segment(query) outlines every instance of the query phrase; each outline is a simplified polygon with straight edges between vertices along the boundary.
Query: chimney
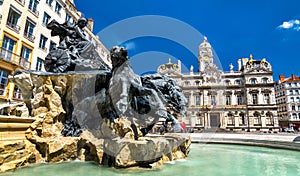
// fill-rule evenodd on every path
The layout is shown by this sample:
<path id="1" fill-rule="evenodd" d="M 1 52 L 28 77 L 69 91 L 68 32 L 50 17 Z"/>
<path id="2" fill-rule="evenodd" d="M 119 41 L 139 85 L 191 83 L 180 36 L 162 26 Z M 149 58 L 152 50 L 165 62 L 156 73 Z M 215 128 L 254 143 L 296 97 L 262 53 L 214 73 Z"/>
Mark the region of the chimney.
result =
<path id="1" fill-rule="evenodd" d="M 281 84 L 284 80 L 285 78 L 285 76 L 284 75 L 280 75 L 279 77 L 280 81 Z"/>
<path id="2" fill-rule="evenodd" d="M 88 19 L 88 25 L 87 23 L 88 30 L 89 28 L 92 33 L 93 30 L 94 20 L 91 18 Z"/>
<path id="3" fill-rule="evenodd" d="M 292 75 L 292 79 L 294 82 L 295 78 L 295 75 L 293 73 Z"/>

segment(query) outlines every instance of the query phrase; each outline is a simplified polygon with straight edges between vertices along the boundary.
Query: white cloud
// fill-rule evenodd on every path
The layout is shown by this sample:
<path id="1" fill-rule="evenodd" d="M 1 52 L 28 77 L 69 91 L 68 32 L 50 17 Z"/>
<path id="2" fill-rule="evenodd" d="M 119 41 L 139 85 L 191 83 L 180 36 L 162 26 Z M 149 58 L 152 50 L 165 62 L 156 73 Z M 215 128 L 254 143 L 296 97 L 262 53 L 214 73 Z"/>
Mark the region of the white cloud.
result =
<path id="1" fill-rule="evenodd" d="M 292 27 L 293 27 L 294 24 L 290 22 L 283 22 L 283 24 L 279 26 L 281 28 L 288 29 Z"/>
<path id="2" fill-rule="evenodd" d="M 277 27 L 277 28 L 284 29 L 290 29 L 294 30 L 299 31 L 300 27 L 300 22 L 297 18 L 296 20 L 292 20 L 283 22 L 282 24 Z"/>

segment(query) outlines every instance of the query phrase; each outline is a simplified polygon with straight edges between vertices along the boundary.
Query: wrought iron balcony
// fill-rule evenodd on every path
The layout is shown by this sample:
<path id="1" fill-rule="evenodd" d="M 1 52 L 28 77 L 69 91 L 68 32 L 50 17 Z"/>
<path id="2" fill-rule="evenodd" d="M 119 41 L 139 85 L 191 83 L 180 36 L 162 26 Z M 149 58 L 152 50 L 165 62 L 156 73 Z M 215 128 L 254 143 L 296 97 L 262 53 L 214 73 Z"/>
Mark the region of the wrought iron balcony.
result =
<path id="1" fill-rule="evenodd" d="M 0 48 L 0 59 L 2 59 L 11 63 L 14 64 L 18 65 L 26 69 L 30 69 L 31 63 L 25 58 L 20 57 L 19 55 L 15 54 L 11 51 L 7 50 L 3 48 Z"/>
<path id="2" fill-rule="evenodd" d="M 45 51 L 49 50 L 44 46 L 39 46 L 39 48 Z"/>
<path id="3" fill-rule="evenodd" d="M 32 33 L 26 32 L 24 32 L 24 37 L 26 38 L 32 42 L 34 42 L 35 37 Z"/>
<path id="4" fill-rule="evenodd" d="M 20 28 L 21 27 L 16 24 L 12 23 L 9 21 L 7 21 L 6 25 L 13 30 L 19 33 L 20 29 Z"/>
<path id="5" fill-rule="evenodd" d="M 28 10 L 32 13 L 37 17 L 38 17 L 39 13 L 37 10 L 37 9 L 32 8 L 28 7 Z"/>
<path id="6" fill-rule="evenodd" d="M 20 57 L 20 60 L 19 65 L 27 69 L 30 69 L 31 63 L 29 61 L 28 62 L 26 58 L 24 58 Z"/>

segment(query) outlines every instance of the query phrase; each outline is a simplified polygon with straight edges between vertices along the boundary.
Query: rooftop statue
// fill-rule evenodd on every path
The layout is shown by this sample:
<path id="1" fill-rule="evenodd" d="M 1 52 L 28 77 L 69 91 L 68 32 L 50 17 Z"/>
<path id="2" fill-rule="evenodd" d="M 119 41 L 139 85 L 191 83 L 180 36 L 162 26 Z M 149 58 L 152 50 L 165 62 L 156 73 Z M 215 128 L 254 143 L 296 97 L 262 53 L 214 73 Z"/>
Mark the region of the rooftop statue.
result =
<path id="1" fill-rule="evenodd" d="M 71 25 L 67 22 L 60 24 L 57 21 L 53 20 L 46 27 L 51 30 L 51 36 L 59 36 L 60 40 L 59 46 L 50 51 L 48 55 L 46 56 L 44 64 L 46 71 L 50 72 L 61 73 L 70 71 L 95 70 L 110 70 L 108 65 L 104 62 L 96 51 L 94 46 L 88 38 L 84 32 L 83 28 L 87 25 L 87 20 L 81 17 L 75 25 Z"/>

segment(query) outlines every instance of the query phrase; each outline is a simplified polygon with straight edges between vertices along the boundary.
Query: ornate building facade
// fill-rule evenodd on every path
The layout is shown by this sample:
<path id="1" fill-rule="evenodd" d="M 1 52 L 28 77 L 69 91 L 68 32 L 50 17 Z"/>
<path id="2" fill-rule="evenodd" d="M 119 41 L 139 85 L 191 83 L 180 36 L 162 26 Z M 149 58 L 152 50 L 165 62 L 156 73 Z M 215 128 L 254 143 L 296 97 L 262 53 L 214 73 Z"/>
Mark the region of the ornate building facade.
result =
<path id="1" fill-rule="evenodd" d="M 238 68 L 235 72 L 231 63 L 229 72 L 225 72 L 219 69 L 214 62 L 214 58 L 212 48 L 209 42 L 205 39 L 199 46 L 198 63 L 198 72 L 194 72 L 193 66 L 191 66 L 190 73 L 182 73 L 181 66 L 181 60 L 176 64 L 170 62 L 159 66 L 157 72 L 172 78 L 176 80 L 181 87 L 185 95 L 189 102 L 188 108 L 186 116 L 183 120 L 189 128 L 197 130 L 202 129 L 224 129 L 234 131 L 279 131 L 277 112 L 277 107 L 275 102 L 275 98 L 273 74 L 271 64 L 264 58 L 260 60 L 254 60 L 251 54 L 249 58 L 238 59 Z"/>

